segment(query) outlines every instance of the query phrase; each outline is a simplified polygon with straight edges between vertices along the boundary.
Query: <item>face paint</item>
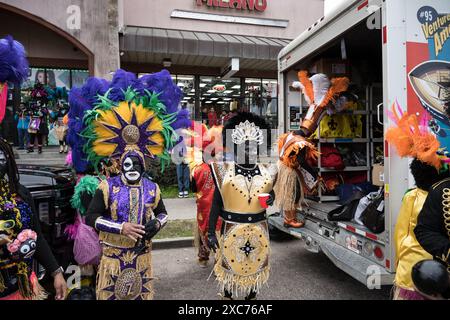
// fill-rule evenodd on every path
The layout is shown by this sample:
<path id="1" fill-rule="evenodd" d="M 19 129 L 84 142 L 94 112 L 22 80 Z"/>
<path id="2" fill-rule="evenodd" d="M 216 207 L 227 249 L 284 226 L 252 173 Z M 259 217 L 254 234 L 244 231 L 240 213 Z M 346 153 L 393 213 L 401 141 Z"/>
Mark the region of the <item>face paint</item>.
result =
<path id="1" fill-rule="evenodd" d="M 142 176 L 143 171 L 143 167 L 141 162 L 139 158 L 135 156 L 131 156 L 126 158 L 123 162 L 122 167 L 122 171 L 125 178 L 129 183 L 136 183 L 140 181 Z"/>
<path id="2" fill-rule="evenodd" d="M 0 150 L 0 178 L 3 178 L 7 171 L 7 160 L 4 152 Z"/>

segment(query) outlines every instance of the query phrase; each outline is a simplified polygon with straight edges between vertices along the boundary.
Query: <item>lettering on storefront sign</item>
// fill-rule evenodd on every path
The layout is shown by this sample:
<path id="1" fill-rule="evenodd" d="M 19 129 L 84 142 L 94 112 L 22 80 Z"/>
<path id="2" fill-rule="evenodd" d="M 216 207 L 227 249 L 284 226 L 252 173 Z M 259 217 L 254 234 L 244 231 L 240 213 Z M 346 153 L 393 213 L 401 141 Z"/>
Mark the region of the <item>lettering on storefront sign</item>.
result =
<path id="1" fill-rule="evenodd" d="M 267 8 L 267 0 L 196 0 L 198 6 L 205 5 L 209 7 L 226 8 L 232 9 L 243 10 L 255 11 L 264 12 Z"/>

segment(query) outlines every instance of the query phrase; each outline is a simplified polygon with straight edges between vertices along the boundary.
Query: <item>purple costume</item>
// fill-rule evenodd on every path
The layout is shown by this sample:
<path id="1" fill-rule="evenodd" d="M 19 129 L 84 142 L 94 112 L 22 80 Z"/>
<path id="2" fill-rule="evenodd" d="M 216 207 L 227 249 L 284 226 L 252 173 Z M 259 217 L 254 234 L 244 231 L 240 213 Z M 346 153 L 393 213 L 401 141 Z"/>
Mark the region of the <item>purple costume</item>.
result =
<path id="1" fill-rule="evenodd" d="M 98 186 L 101 191 L 106 210 L 102 216 L 96 219 L 95 226 L 100 233 L 99 237 L 103 248 L 103 254 L 99 269 L 97 288 L 98 298 L 102 300 L 148 300 L 153 298 L 151 256 L 151 241 L 145 241 L 143 250 L 137 250 L 138 243 L 121 234 L 123 224 L 127 222 L 143 225 L 156 217 L 163 225 L 168 216 L 164 212 L 155 217 L 153 212 L 161 202 L 159 186 L 144 177 L 137 185 L 128 185 L 122 175 L 104 181 Z"/>

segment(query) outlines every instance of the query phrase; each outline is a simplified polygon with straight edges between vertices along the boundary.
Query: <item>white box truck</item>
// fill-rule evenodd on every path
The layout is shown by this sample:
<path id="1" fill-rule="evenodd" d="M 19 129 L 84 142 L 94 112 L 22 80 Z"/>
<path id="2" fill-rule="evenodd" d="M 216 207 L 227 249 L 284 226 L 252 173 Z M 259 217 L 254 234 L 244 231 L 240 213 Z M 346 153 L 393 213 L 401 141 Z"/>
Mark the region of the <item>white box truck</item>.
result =
<path id="1" fill-rule="evenodd" d="M 450 98 L 450 0 L 348 0 L 333 12 L 319 20 L 281 51 L 279 55 L 279 129 L 285 132 L 298 129 L 305 106 L 301 93 L 291 86 L 297 79 L 298 70 L 307 70 L 311 73 L 326 73 L 330 78 L 344 74 L 349 77 L 353 86 L 359 88 L 359 96 L 366 109 L 360 112 L 365 119 L 364 137 L 352 139 L 324 139 L 323 143 L 348 144 L 349 148 L 365 148 L 371 156 L 365 166 L 346 169 L 367 172 L 367 181 L 380 180 L 385 192 L 384 210 L 385 214 L 385 231 L 376 235 L 363 226 L 354 222 L 329 221 L 326 214 L 338 205 L 336 197 L 324 195 L 315 200 L 310 200 L 300 213 L 306 224 L 303 229 L 284 228 L 282 214 L 270 216 L 269 221 L 272 229 L 284 232 L 305 240 L 308 250 L 315 252 L 323 251 L 336 266 L 369 287 L 392 284 L 395 272 L 396 260 L 393 242 L 394 231 L 403 195 L 415 183 L 409 172 L 409 160 L 400 158 L 393 147 L 384 140 L 384 133 L 392 125 L 387 113 L 396 100 L 403 109 L 411 113 L 429 113 L 430 119 L 429 124 L 441 141 L 442 146 L 450 147 L 450 124 L 443 112 L 443 100 Z M 378 166 L 373 177 L 375 149 L 381 150 L 384 167 Z M 380 129 L 377 137 L 376 128 Z"/>

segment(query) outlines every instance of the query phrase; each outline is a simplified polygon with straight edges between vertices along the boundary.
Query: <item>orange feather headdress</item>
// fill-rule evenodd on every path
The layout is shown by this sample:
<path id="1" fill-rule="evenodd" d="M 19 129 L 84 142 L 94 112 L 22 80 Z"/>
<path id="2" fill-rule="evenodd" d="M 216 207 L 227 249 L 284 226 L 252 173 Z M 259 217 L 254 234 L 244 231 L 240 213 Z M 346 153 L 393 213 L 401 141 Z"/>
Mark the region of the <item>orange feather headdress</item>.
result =
<path id="1" fill-rule="evenodd" d="M 427 126 L 427 115 L 423 116 L 420 120 L 415 114 L 410 115 L 402 110 L 397 102 L 392 107 L 392 111 L 389 111 L 389 117 L 397 126 L 389 129 L 386 134 L 386 139 L 395 146 L 399 155 L 402 157 L 412 157 L 433 166 L 438 170 L 441 168 L 443 159 L 437 154 L 440 148 L 440 144 L 435 135 L 430 132 Z"/>

